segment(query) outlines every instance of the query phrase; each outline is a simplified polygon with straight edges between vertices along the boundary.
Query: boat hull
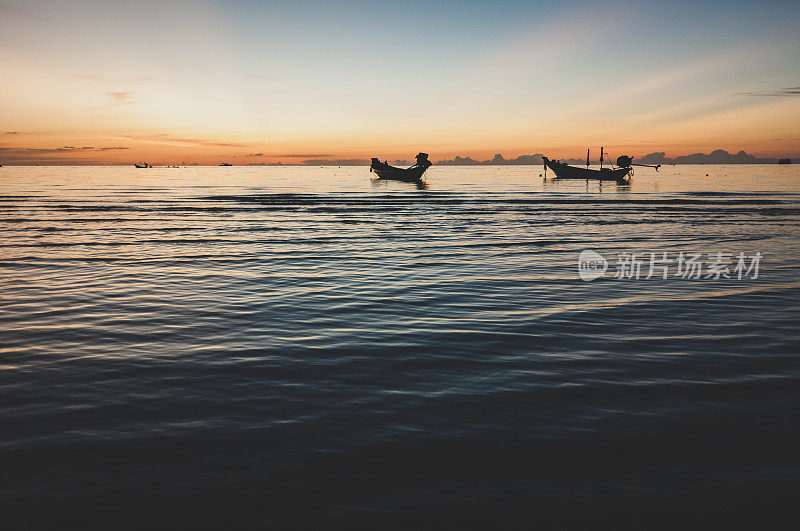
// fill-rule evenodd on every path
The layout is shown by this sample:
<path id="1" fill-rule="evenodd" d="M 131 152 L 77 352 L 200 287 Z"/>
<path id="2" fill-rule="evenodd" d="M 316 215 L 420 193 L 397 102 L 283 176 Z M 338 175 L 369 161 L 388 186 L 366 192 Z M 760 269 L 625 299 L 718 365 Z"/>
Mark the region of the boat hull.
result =
<path id="1" fill-rule="evenodd" d="M 414 166 L 407 169 L 397 168 L 383 164 L 378 165 L 374 164 L 371 167 L 371 171 L 375 173 L 379 179 L 385 179 L 409 182 L 416 182 L 421 181 L 423 175 L 427 169 L 427 167 L 421 166 Z"/>
<path id="2" fill-rule="evenodd" d="M 581 168 L 549 160 L 547 157 L 543 157 L 546 167 L 551 169 L 559 179 L 570 179 L 593 180 L 624 182 L 629 181 L 631 168 L 606 169 L 598 170 L 585 168 Z"/>

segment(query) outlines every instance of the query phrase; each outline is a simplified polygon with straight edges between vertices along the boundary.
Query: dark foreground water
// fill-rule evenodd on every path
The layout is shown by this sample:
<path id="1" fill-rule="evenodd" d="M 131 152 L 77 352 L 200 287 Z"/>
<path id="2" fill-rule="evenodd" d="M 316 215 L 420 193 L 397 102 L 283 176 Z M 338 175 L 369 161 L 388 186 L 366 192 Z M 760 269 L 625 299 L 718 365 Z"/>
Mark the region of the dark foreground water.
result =
<path id="1" fill-rule="evenodd" d="M 630 186 L 542 182 L 539 167 L 431 168 L 426 191 L 401 183 L 372 184 L 364 168 L 1 168 L 0 173 L 0 510 L 3 528 L 237 527 L 244 524 L 275 528 L 497 528 L 578 523 L 610 528 L 611 522 L 672 523 L 766 522 L 792 513 L 800 490 L 800 172 L 795 166 L 682 166 L 639 172 Z M 731 253 L 728 277 L 689 279 L 676 276 L 678 262 L 648 278 L 649 254 L 637 278 L 613 278 L 622 252 L 677 255 Z M 588 282 L 578 276 L 578 254 L 592 248 L 612 262 L 604 277 Z M 759 253 L 758 272 L 735 271 L 739 252 L 751 261 Z"/>

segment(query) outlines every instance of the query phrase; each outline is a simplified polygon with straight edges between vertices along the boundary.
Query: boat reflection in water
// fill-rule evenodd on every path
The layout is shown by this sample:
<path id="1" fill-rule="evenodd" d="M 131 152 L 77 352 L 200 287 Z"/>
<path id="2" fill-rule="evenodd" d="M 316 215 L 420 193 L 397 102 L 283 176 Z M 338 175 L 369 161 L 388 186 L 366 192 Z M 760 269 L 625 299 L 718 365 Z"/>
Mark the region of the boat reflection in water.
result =
<path id="1" fill-rule="evenodd" d="M 403 189 L 408 189 L 412 186 L 419 190 L 428 190 L 430 187 L 428 183 L 424 180 L 410 181 L 402 181 L 384 178 L 375 178 L 371 180 L 372 187 L 385 187 L 394 185 L 396 190 L 398 186 Z"/>

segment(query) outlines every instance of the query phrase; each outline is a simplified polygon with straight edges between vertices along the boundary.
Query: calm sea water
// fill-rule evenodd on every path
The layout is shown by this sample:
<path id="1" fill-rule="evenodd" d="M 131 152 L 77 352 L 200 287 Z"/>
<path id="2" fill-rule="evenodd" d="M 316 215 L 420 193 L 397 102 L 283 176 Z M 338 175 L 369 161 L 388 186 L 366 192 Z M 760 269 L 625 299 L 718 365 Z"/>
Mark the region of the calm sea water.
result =
<path id="1" fill-rule="evenodd" d="M 366 168 L 202 168 L 0 167 L 0 478 L 0 505 L 6 523 L 59 526 L 220 526 L 241 522 L 269 527 L 483 527 L 578 521 L 753 518 L 763 521 L 790 508 L 800 492 L 800 327 L 800 167 L 760 166 L 684 166 L 638 170 L 631 185 L 543 181 L 537 167 L 431 167 L 426 190 L 404 183 L 372 183 Z M 757 277 L 694 279 L 656 276 L 637 279 L 616 279 L 612 273 L 622 253 L 695 253 L 762 253 Z M 578 254 L 592 248 L 611 261 L 606 276 L 587 283 L 578 276 Z"/>

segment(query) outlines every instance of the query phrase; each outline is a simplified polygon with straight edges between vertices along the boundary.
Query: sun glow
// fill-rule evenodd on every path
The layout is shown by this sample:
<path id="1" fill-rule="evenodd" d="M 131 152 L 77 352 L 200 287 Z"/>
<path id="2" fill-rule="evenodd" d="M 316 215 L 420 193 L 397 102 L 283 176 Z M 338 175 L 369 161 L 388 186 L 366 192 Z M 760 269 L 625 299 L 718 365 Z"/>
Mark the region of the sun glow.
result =
<path id="1" fill-rule="evenodd" d="M 638 4 L 624 8 L 596 4 L 554 5 L 511 2 L 495 9 L 476 3 L 437 3 L 411 24 L 399 24 L 410 15 L 398 7 L 358 4 L 337 7 L 311 2 L 320 18 L 309 19 L 303 6 L 269 5 L 253 2 L 151 4 L 152 11 L 124 3 L 104 3 L 86 0 L 65 6 L 40 1 L 0 5 L 9 30 L 0 40 L 4 80 L 0 88 L 0 161 L 9 164 L 124 164 L 145 159 L 154 163 L 299 163 L 305 160 L 363 159 L 378 153 L 387 158 L 407 158 L 423 148 L 436 160 L 461 155 L 483 158 L 499 152 L 509 157 L 545 151 L 557 157 L 577 156 L 588 146 L 604 145 L 639 156 L 652 151 L 668 151 L 671 155 L 720 148 L 766 156 L 796 155 L 799 151 L 800 97 L 790 89 L 800 83 L 800 48 L 793 28 L 798 14 L 773 5 L 756 14 L 739 5 L 721 17 L 710 7 L 672 9 Z M 399 22 L 393 34 L 370 36 L 369 26 L 384 21 Z M 702 18 L 714 16 L 714 27 L 703 26 Z M 625 35 L 607 30 L 624 24 Z"/>

